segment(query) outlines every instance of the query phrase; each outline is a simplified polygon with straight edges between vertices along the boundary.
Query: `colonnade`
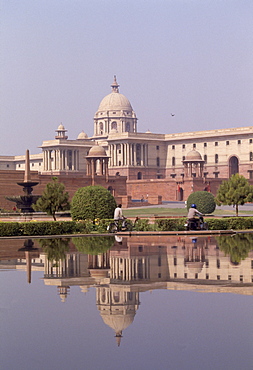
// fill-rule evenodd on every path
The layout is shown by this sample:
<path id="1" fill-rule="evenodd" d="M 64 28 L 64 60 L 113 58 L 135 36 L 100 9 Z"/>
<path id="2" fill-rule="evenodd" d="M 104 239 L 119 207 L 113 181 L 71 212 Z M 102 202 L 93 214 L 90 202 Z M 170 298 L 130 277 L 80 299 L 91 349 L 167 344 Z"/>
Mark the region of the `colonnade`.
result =
<path id="1" fill-rule="evenodd" d="M 59 259 L 56 265 L 54 260 L 52 261 L 48 260 L 48 257 L 46 253 L 45 257 L 44 274 L 44 278 L 57 277 L 73 277 L 80 276 L 81 272 L 80 265 L 80 254 L 66 254 L 66 258 L 64 259 Z"/>
<path id="2" fill-rule="evenodd" d="M 47 149 L 48 150 L 43 150 L 43 157 L 44 171 L 57 170 L 61 171 L 62 170 L 72 170 L 76 171 L 79 170 L 79 151 L 77 150 L 63 149 L 55 149 L 51 150 Z"/>
<path id="3" fill-rule="evenodd" d="M 110 166 L 148 166 L 148 144 L 123 143 L 117 144 L 110 144 L 109 147 Z"/>
<path id="4" fill-rule="evenodd" d="M 110 274 L 112 279 L 127 281 L 136 280 L 142 280 L 151 278 L 149 273 L 150 267 L 149 258 L 147 257 L 137 258 L 139 257 L 130 258 L 126 258 L 114 257 L 110 259 L 110 264 L 111 270 Z"/>
<path id="5" fill-rule="evenodd" d="M 185 177 L 192 177 L 194 172 L 196 175 L 196 177 L 203 177 L 203 172 L 204 162 L 206 161 L 183 161 L 184 167 L 184 171 Z"/>

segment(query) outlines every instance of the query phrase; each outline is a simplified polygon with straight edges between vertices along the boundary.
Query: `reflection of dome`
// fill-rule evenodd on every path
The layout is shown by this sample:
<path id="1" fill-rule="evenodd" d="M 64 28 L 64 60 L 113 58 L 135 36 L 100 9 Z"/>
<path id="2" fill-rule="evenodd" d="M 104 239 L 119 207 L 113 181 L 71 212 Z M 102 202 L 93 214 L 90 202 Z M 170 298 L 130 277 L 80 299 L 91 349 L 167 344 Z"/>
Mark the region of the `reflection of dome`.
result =
<path id="1" fill-rule="evenodd" d="M 191 271 L 191 272 L 196 273 L 200 273 L 202 270 L 204 263 L 205 262 L 186 262 L 185 266 L 186 265 Z"/>
<path id="2" fill-rule="evenodd" d="M 89 138 L 88 137 L 88 135 L 83 131 L 80 133 L 79 134 L 77 138 L 77 140 L 81 140 Z"/>
<path id="3" fill-rule="evenodd" d="M 107 155 L 104 148 L 98 145 L 94 146 L 89 150 L 89 152 L 88 156 L 91 157 L 104 157 L 106 156 L 107 158 Z"/>
<path id="4" fill-rule="evenodd" d="M 114 81 L 112 85 L 111 84 L 112 90 L 112 92 L 103 98 L 99 106 L 98 111 L 98 112 L 103 111 L 108 111 L 119 110 L 128 111 L 132 112 L 132 107 L 129 101 L 124 95 L 119 93 L 119 89 L 118 88 L 119 86 L 116 80 L 116 76 L 114 76 Z"/>
<path id="5" fill-rule="evenodd" d="M 198 151 L 194 150 L 190 151 L 186 156 L 186 160 L 189 161 L 200 161 L 202 160 L 202 156 L 201 155 Z"/>

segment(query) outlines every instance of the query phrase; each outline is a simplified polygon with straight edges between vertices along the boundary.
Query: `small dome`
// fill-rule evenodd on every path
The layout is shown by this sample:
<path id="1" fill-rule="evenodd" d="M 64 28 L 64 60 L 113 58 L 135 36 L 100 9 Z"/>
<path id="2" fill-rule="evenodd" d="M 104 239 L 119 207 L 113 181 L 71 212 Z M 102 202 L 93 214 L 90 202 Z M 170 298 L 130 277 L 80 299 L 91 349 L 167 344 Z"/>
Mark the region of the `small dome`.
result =
<path id="1" fill-rule="evenodd" d="M 61 124 L 59 125 L 57 130 L 59 131 L 60 130 L 65 130 L 65 127 Z"/>
<path id="2" fill-rule="evenodd" d="M 107 155 L 104 148 L 98 145 L 94 146 L 89 150 L 89 152 L 88 156 L 91 157 L 104 157 L 106 156 L 107 158 Z"/>
<path id="3" fill-rule="evenodd" d="M 89 138 L 88 137 L 88 135 L 83 131 L 80 133 L 79 134 L 77 138 L 77 140 L 81 140 Z"/>
<path id="4" fill-rule="evenodd" d="M 147 133 L 151 133 L 151 131 L 149 129 L 145 132 Z"/>
<path id="5" fill-rule="evenodd" d="M 186 160 L 191 161 L 189 160 L 196 161 L 202 160 L 202 156 L 201 155 L 198 151 L 194 150 L 193 150 L 189 152 L 186 157 Z"/>

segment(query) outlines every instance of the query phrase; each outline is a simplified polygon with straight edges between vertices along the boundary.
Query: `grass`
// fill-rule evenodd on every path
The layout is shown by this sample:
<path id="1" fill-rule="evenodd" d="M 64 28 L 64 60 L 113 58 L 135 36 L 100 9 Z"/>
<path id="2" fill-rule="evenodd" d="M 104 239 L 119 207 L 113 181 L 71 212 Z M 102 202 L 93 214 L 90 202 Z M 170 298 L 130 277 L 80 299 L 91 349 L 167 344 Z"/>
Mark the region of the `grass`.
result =
<path id="1" fill-rule="evenodd" d="M 161 207 L 149 208 L 139 207 L 141 208 L 137 208 L 131 209 L 132 208 L 125 209 L 123 213 L 127 217 L 151 217 L 155 216 L 168 217 L 186 217 L 187 215 L 187 210 L 184 208 L 169 208 Z M 209 216 L 235 216 L 235 211 L 233 210 L 228 210 L 216 209 L 212 215 Z M 253 211 L 239 211 L 239 216 L 248 215 L 252 215 Z"/>

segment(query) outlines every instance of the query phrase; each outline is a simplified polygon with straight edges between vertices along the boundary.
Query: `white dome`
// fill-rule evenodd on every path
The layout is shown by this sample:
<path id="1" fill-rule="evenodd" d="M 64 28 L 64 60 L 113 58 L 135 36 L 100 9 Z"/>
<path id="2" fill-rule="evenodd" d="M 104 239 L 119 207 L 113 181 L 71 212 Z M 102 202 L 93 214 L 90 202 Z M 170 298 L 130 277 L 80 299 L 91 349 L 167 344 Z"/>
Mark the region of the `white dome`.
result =
<path id="1" fill-rule="evenodd" d="M 77 138 L 77 140 L 87 139 L 88 137 L 88 135 L 83 131 L 80 133 L 79 134 Z"/>
<path id="2" fill-rule="evenodd" d="M 122 94 L 115 92 L 113 92 L 111 93 L 105 97 L 104 97 L 99 106 L 98 111 L 106 111 L 121 110 L 126 111 L 124 110 L 131 111 L 133 110 L 131 105 L 128 99 Z"/>
<path id="3" fill-rule="evenodd" d="M 98 112 L 105 111 L 115 111 L 128 111 L 132 112 L 133 110 L 131 105 L 129 101 L 124 95 L 119 93 L 119 86 L 116 80 L 116 76 L 114 76 L 114 81 L 111 86 L 112 88 L 112 92 L 103 98 L 99 106 L 98 111 Z"/>

